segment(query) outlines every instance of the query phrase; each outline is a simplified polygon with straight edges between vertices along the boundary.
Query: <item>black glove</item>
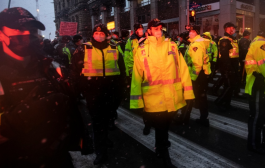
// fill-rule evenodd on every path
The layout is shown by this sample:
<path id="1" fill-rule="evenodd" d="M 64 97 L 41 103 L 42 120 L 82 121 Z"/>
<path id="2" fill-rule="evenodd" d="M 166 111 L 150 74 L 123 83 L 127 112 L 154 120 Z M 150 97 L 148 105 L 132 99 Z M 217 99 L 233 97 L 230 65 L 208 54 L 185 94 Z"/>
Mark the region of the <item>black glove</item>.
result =
<path id="1" fill-rule="evenodd" d="M 263 75 L 262 74 L 255 71 L 253 72 L 253 76 L 254 76 L 259 80 L 264 80 L 265 79 Z"/>

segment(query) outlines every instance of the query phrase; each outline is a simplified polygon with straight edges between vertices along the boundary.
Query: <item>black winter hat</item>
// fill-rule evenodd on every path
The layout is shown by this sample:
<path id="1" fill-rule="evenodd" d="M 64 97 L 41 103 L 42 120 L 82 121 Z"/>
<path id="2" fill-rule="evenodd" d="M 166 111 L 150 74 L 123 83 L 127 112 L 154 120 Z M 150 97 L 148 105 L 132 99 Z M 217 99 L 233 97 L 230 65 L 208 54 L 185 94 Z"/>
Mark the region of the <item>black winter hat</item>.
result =
<path id="1" fill-rule="evenodd" d="M 142 24 L 137 23 L 135 24 L 134 25 L 134 31 L 136 32 L 139 28 L 143 28 Z"/>
<path id="2" fill-rule="evenodd" d="M 4 26 L 8 27 L 12 29 L 19 29 L 24 26 L 26 25 L 34 27 L 41 30 L 45 30 L 45 26 L 42 23 L 35 19 L 35 18 L 30 12 L 23 8 L 19 7 L 13 7 L 15 8 L 5 9 L 0 13 L 0 28 Z"/>
<path id="3" fill-rule="evenodd" d="M 165 24 L 160 21 L 160 20 L 156 18 L 148 22 L 148 29 L 150 29 L 152 27 L 156 27 L 160 25 L 162 25 L 162 27 L 165 27 Z"/>
<path id="4" fill-rule="evenodd" d="M 264 19 L 260 22 L 259 26 L 260 30 L 264 32 L 265 32 L 265 19 Z"/>
<path id="5" fill-rule="evenodd" d="M 233 27 L 236 28 L 238 27 L 231 22 L 227 22 L 224 26 L 224 30 L 225 29 L 229 27 Z"/>
<path id="6" fill-rule="evenodd" d="M 121 37 L 127 37 L 129 35 L 129 31 L 125 29 L 122 29 L 121 32 Z"/>
<path id="7" fill-rule="evenodd" d="M 78 42 L 83 39 L 82 36 L 78 35 L 74 35 L 76 36 L 73 36 L 73 41 L 74 43 Z"/>
<path id="8" fill-rule="evenodd" d="M 110 33 L 106 26 L 105 25 L 100 23 L 100 24 L 95 25 L 93 29 L 93 33 L 92 31 L 93 35 L 95 31 L 96 33 L 96 31 L 105 33 L 106 36 L 109 36 L 110 34 Z"/>
<path id="9" fill-rule="evenodd" d="M 251 33 L 249 31 L 245 30 L 243 33 L 243 38 L 245 36 L 249 36 Z"/>

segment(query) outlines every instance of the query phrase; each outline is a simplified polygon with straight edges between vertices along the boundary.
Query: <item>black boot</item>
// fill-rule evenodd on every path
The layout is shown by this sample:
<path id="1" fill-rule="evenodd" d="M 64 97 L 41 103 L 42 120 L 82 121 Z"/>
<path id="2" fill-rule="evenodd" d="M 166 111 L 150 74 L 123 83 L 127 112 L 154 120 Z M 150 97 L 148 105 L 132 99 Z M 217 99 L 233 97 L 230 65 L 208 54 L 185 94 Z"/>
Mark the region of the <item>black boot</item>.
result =
<path id="1" fill-rule="evenodd" d="M 209 119 L 196 119 L 196 123 L 197 123 L 203 126 L 208 127 L 209 127 Z"/>
<path id="2" fill-rule="evenodd" d="M 158 150 L 159 152 L 157 153 L 159 153 L 161 158 L 163 159 L 164 167 L 167 168 L 174 168 L 174 167 L 171 161 L 171 158 L 170 158 L 168 149 L 164 149 L 162 150 Z"/>
<path id="3" fill-rule="evenodd" d="M 151 133 L 150 132 L 151 127 L 146 125 L 145 126 L 143 130 L 143 135 L 147 135 Z"/>
<path id="4" fill-rule="evenodd" d="M 94 165 L 103 164 L 106 162 L 108 157 L 107 158 L 107 153 L 99 153 L 101 154 L 97 154 L 96 158 L 93 163 Z"/>
<path id="5" fill-rule="evenodd" d="M 116 130 L 117 128 L 115 124 L 115 120 L 113 119 L 109 121 L 109 123 L 108 127 L 110 131 Z"/>

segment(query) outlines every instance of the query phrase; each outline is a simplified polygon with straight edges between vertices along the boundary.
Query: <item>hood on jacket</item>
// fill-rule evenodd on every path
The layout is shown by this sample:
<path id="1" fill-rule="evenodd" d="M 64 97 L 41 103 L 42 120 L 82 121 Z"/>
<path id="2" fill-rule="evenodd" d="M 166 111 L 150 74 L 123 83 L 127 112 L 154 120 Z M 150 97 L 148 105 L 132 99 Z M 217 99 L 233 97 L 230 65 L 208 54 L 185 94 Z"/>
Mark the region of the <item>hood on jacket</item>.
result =
<path id="1" fill-rule="evenodd" d="M 206 32 L 202 34 L 206 36 L 211 40 L 212 40 L 212 37 L 210 32 Z"/>

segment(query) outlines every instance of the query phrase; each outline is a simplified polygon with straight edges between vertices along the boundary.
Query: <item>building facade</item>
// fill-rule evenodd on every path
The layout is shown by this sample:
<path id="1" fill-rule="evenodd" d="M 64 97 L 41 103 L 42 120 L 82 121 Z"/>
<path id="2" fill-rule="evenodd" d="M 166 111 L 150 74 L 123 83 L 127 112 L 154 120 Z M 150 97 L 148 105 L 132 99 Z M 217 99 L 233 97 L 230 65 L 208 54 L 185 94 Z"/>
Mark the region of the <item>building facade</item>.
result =
<path id="1" fill-rule="evenodd" d="M 91 37 L 92 30 L 95 24 L 100 23 L 106 24 L 110 31 L 119 31 L 123 29 L 133 30 L 133 25 L 136 23 L 142 23 L 146 31 L 148 22 L 149 21 L 154 18 L 158 18 L 166 24 L 167 33 L 172 37 L 173 37 L 180 33 L 185 31 L 185 26 L 188 20 L 187 15 L 187 0 L 54 0 L 56 30 L 59 30 L 60 21 L 78 22 L 78 33 L 83 35 L 85 37 Z M 265 0 L 255 0 L 251 1 L 247 0 L 240 0 L 236 1 L 226 0 L 200 0 L 199 3 L 189 4 L 189 10 L 194 9 L 196 12 L 196 24 L 201 26 L 201 33 L 207 31 L 211 32 L 212 35 L 222 36 L 224 33 L 223 25 L 227 22 L 234 22 L 238 27 L 239 34 L 242 34 L 245 29 L 252 33 L 252 39 L 258 32 L 260 19 L 265 18 L 265 10 L 261 9 L 265 4 Z"/>

